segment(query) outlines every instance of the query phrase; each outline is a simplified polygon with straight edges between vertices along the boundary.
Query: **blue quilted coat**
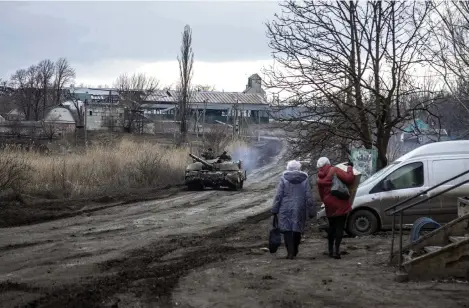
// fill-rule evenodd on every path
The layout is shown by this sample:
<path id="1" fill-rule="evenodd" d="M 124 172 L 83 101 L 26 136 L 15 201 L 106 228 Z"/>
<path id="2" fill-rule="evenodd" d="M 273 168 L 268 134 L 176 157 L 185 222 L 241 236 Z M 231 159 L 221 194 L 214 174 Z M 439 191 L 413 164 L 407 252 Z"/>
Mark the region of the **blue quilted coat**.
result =
<path id="1" fill-rule="evenodd" d="M 299 171 L 285 171 L 281 177 L 277 189 L 277 193 L 273 202 L 272 213 L 278 214 L 279 222 L 279 227 L 282 232 L 289 231 L 299 232 L 303 233 L 305 228 L 307 218 L 315 216 L 315 211 L 311 186 L 306 173 Z"/>

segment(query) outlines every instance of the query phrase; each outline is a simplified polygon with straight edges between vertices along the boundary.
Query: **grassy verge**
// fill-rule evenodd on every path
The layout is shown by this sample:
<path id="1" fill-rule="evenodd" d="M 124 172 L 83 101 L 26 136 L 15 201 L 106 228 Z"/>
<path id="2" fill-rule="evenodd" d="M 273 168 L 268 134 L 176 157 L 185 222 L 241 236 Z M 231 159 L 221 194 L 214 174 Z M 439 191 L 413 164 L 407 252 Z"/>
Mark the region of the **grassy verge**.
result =
<path id="1" fill-rule="evenodd" d="M 47 156 L 32 152 L 17 151 L 13 149 L 9 149 L 3 152 L 0 158 L 0 166 L 8 166 L 0 170 L 0 175 L 4 183 L 0 183 L 0 188 L 9 188 L 29 194 L 70 198 L 104 195 L 139 188 L 155 187 L 180 183 L 183 179 L 184 169 L 188 161 L 188 149 L 166 148 L 154 144 L 144 143 L 135 143 L 131 141 L 124 140 L 115 146 L 97 146 L 89 148 L 87 152 L 82 154 L 51 155 Z"/>
<path id="2" fill-rule="evenodd" d="M 0 191 L 10 189 L 26 194 L 48 198 L 74 198 L 93 197 L 123 193 L 143 189 L 162 187 L 170 185 L 177 185 L 183 183 L 185 166 L 192 161 L 188 155 L 190 148 L 165 147 L 157 144 L 147 143 L 138 143 L 128 140 L 123 140 L 113 146 L 91 146 L 86 153 L 76 153 L 43 155 L 39 153 L 21 151 L 11 148 L 4 150 L 0 156 Z M 227 145 L 226 149 L 231 151 L 244 145 L 244 141 L 235 141 Z"/>

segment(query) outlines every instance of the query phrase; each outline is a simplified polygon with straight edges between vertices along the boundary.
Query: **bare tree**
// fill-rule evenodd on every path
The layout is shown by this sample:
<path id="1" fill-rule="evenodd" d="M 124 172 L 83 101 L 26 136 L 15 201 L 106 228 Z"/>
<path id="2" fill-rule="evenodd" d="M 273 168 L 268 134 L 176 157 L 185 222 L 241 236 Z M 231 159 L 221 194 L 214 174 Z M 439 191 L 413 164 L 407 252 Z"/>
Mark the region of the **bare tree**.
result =
<path id="1" fill-rule="evenodd" d="M 192 50 L 192 31 L 189 25 L 186 25 L 182 35 L 181 54 L 177 57 L 179 65 L 180 75 L 179 83 L 177 87 L 178 95 L 178 119 L 180 122 L 180 128 L 181 138 L 180 143 L 185 142 L 188 129 L 187 121 L 188 115 L 190 111 L 188 106 L 190 102 L 192 92 L 191 83 L 193 71 L 194 54 Z"/>
<path id="2" fill-rule="evenodd" d="M 129 109 L 127 121 L 124 125 L 128 132 L 132 132 L 135 128 L 134 125 L 140 111 L 141 104 L 157 91 L 159 87 L 159 81 L 153 77 L 149 77 L 142 73 L 130 75 L 123 74 L 118 77 L 115 82 L 114 85 L 119 95 L 119 103 Z"/>
<path id="3" fill-rule="evenodd" d="M 368 149 L 376 149 L 378 153 L 378 169 L 387 165 L 387 149 L 389 141 L 394 131 L 412 118 L 416 111 L 423 111 L 427 105 L 422 103 L 411 107 L 408 103 L 410 96 L 424 91 L 414 84 L 413 70 L 423 61 L 418 52 L 428 40 L 428 34 L 421 28 L 431 9 L 428 3 L 413 1 L 371 1 L 367 2 L 351 1 L 332 2 L 328 1 L 310 1 L 298 2 L 291 0 L 281 4 L 284 12 L 267 25 L 267 32 L 276 62 L 280 64 L 281 69 L 267 69 L 267 86 L 286 94 L 288 106 L 301 106 L 306 110 L 300 118 L 289 120 L 290 126 L 296 127 L 301 134 L 294 144 L 298 156 L 319 147 L 318 154 L 338 151 L 344 156 L 351 145 L 362 146 Z"/>
<path id="4" fill-rule="evenodd" d="M 46 109 L 52 105 L 60 103 L 63 97 L 63 88 L 73 80 L 75 73 L 68 63 L 66 59 L 61 58 L 55 63 L 48 59 L 42 61 L 36 65 L 32 65 L 27 69 L 19 69 L 10 77 L 10 84 L 14 90 L 12 95 L 12 99 L 19 110 L 25 113 L 26 120 L 38 120 L 44 117 Z"/>
<path id="5" fill-rule="evenodd" d="M 43 113 L 43 110 L 41 102 L 43 98 L 43 91 L 39 69 L 35 64 L 26 69 L 19 69 L 11 76 L 11 84 L 15 91 L 13 98 L 18 109 L 18 110 L 23 112 L 26 120 L 38 120 Z"/>
<path id="6" fill-rule="evenodd" d="M 54 116 L 47 119 L 42 120 L 41 122 L 41 126 L 43 133 L 44 136 L 51 140 L 55 137 L 58 132 L 59 128 L 58 127 L 58 122 L 60 118 L 60 116 Z"/>
<path id="7" fill-rule="evenodd" d="M 52 94 L 50 90 L 52 87 L 52 80 L 54 75 L 55 67 L 54 62 L 48 59 L 40 61 L 37 67 L 42 90 L 42 99 L 43 103 L 42 110 L 42 117 L 46 116 L 45 115 L 45 111 L 51 103 L 52 99 Z"/>
<path id="8" fill-rule="evenodd" d="M 63 99 L 71 103 L 72 105 L 70 109 L 70 110 L 76 117 L 77 123 L 75 125 L 80 126 L 84 125 L 84 102 L 78 99 L 78 97 L 75 93 L 74 91 L 64 91 L 62 88 L 61 92 L 62 92 L 61 96 L 63 96 Z"/>
<path id="9" fill-rule="evenodd" d="M 432 4 L 434 8 L 434 13 L 432 18 L 427 20 L 427 28 L 431 35 L 431 43 L 426 45 L 421 54 L 426 57 L 430 66 L 442 80 L 445 86 L 444 90 L 450 93 L 443 94 L 439 101 L 438 111 L 444 119 L 444 125 L 453 131 L 457 131 L 464 135 L 469 132 L 467 128 L 469 124 L 468 118 L 469 114 L 469 3 L 465 1 L 434 1 Z"/>
<path id="10" fill-rule="evenodd" d="M 218 124 L 210 127 L 210 131 L 206 132 L 204 135 L 204 143 L 207 147 L 211 147 L 216 154 L 221 154 L 221 150 L 223 150 L 232 140 L 232 134 L 231 129 L 228 125 Z"/>
<path id="11" fill-rule="evenodd" d="M 193 88 L 194 90 L 200 92 L 208 92 L 215 91 L 216 89 L 214 85 L 200 84 L 193 86 Z"/>
<path id="12" fill-rule="evenodd" d="M 13 95 L 13 91 L 8 85 L 8 81 L 0 78 L 0 114 L 6 113 L 8 112 L 14 108 Z"/>
<path id="13" fill-rule="evenodd" d="M 75 79 L 76 75 L 75 70 L 71 67 L 66 58 L 59 58 L 55 64 L 54 77 L 55 105 L 59 105 L 64 97 L 64 93 L 63 89 L 68 85 Z"/>
<path id="14" fill-rule="evenodd" d="M 156 78 L 147 76 L 143 73 L 138 73 L 130 76 L 126 74 L 120 75 L 116 80 L 114 85 L 118 92 L 120 97 L 120 101 L 125 104 L 132 108 L 139 108 L 142 102 L 147 100 L 148 97 L 152 95 L 158 90 L 159 86 L 159 82 Z"/>

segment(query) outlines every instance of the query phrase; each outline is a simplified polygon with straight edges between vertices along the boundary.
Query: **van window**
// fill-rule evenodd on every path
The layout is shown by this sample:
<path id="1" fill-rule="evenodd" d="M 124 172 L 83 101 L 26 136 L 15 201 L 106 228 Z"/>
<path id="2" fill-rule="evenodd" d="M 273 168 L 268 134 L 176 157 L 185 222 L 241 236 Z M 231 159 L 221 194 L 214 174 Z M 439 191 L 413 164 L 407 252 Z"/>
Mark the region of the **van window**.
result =
<path id="1" fill-rule="evenodd" d="M 469 158 L 459 158 L 457 159 L 446 159 L 434 160 L 432 163 L 432 175 L 430 183 L 429 183 L 431 187 L 445 181 L 465 171 L 469 170 Z M 469 174 L 467 174 L 450 182 L 443 185 L 453 186 L 465 180 L 469 180 Z"/>
<path id="2" fill-rule="evenodd" d="M 391 173 L 372 190 L 372 193 L 374 193 L 383 191 L 382 185 L 385 180 L 390 180 L 392 190 L 397 190 L 424 186 L 424 167 L 422 162 L 415 162 L 403 166 Z"/>
<path id="3" fill-rule="evenodd" d="M 366 185 L 371 182 L 375 179 L 379 177 L 390 169 L 396 165 L 400 163 L 400 161 L 395 161 L 384 168 L 375 173 L 359 184 L 365 186 Z"/>

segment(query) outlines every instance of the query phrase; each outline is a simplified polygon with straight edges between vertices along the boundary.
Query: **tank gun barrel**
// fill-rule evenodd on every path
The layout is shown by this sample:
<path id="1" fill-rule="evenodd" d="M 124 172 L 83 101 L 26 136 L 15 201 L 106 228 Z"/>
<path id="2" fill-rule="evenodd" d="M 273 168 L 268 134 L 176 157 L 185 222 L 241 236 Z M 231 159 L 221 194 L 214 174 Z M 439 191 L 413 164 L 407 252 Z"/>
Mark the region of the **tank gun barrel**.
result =
<path id="1" fill-rule="evenodd" d="M 205 166 L 210 169 L 213 169 L 213 165 L 210 164 L 204 160 L 190 153 L 189 152 L 189 156 L 195 160 L 201 163 Z"/>

